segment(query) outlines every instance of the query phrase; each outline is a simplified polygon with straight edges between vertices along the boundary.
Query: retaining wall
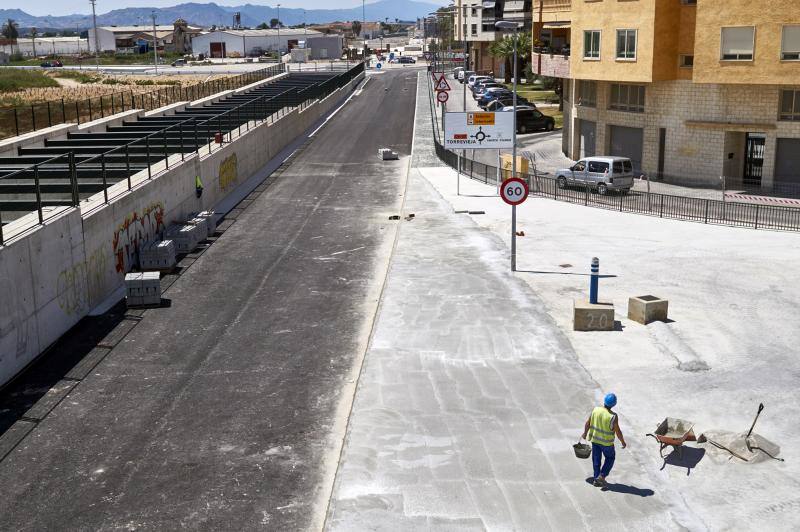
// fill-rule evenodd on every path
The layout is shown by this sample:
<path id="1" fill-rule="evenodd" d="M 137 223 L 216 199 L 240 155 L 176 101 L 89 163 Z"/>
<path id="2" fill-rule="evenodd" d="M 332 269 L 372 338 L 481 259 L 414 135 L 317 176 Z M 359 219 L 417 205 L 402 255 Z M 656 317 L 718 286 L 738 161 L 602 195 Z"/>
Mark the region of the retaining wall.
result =
<path id="1" fill-rule="evenodd" d="M 360 77 L 326 98 L 302 110 L 295 109 L 273 123 L 251 124 L 251 130 L 232 134 L 232 141 L 209 152 L 207 147 L 181 161 L 179 153 L 169 158 L 169 170 L 163 161 L 153 166 L 150 180 L 146 169 L 131 177 L 132 189 L 128 192 L 126 180 L 108 189 L 110 200 L 106 205 L 101 192 L 75 208 L 64 208 L 63 213 L 11 240 L 0 251 L 0 349 L 0 386 L 8 381 L 93 309 L 118 297 L 126 273 L 135 266 L 139 246 L 154 238 L 171 223 L 186 220 L 190 213 L 211 209 L 229 195 L 345 98 L 360 81 Z M 195 179 L 198 175 L 205 189 L 201 198 L 196 198 Z"/>

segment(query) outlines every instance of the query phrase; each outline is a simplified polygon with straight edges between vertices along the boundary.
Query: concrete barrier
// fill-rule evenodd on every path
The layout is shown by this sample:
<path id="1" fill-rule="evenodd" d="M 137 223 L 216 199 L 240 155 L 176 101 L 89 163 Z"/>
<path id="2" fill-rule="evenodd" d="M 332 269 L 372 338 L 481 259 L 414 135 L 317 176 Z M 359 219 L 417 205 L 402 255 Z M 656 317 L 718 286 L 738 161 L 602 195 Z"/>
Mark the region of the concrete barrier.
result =
<path id="1" fill-rule="evenodd" d="M 103 193 L 96 194 L 75 208 L 66 208 L 43 225 L 23 226 L 13 222 L 4 228 L 11 237 L 0 251 L 0 293 L 13 295 L 0 299 L 0 385 L 8 381 L 94 308 L 108 305 L 115 298 L 121 298 L 125 274 L 134 267 L 140 247 L 157 236 L 172 223 L 185 220 L 193 213 L 213 209 L 226 198 L 236 193 L 251 177 L 343 100 L 360 81 L 360 76 L 343 88 L 302 110 L 295 109 L 273 123 L 250 123 L 251 129 L 233 132 L 230 144 L 209 145 L 181 159 L 180 153 L 169 157 L 169 166 L 163 161 L 151 166 L 152 179 L 145 170 L 131 177 L 132 189 L 128 190 L 127 179 L 108 188 L 109 203 L 105 203 Z M 196 198 L 195 178 L 199 176 L 205 186 L 203 196 Z M 24 216 L 25 223 L 31 224 L 33 217 Z M 124 118 L 116 115 L 105 120 L 120 120 Z"/>
<path id="2" fill-rule="evenodd" d="M 170 116 L 176 113 L 184 110 L 190 102 L 186 101 L 182 101 L 167 105 L 161 107 L 144 113 L 143 117 Z"/>
<path id="3" fill-rule="evenodd" d="M 143 114 L 143 110 L 139 109 L 132 109 L 101 118 L 96 119 L 92 121 L 83 123 L 78 126 L 78 131 L 82 133 L 93 133 L 106 131 L 106 127 L 120 126 L 126 120 L 135 120 Z"/>

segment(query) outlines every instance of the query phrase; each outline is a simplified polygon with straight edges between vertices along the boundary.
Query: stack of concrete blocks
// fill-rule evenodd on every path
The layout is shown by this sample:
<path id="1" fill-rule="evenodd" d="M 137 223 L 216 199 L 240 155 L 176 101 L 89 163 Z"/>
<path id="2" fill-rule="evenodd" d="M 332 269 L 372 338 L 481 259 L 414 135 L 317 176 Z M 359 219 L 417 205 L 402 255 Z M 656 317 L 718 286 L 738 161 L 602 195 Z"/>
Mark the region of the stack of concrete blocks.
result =
<path id="1" fill-rule="evenodd" d="M 128 307 L 149 306 L 153 306 L 160 305 L 161 299 L 160 274 L 157 272 L 136 272 L 125 275 L 126 301 Z"/>
<path id="2" fill-rule="evenodd" d="M 216 216 L 213 211 L 203 211 L 189 221 L 189 223 L 199 223 L 200 220 L 204 221 L 206 225 L 207 231 L 206 233 L 208 237 L 212 237 L 217 229 L 217 221 Z"/>
<path id="3" fill-rule="evenodd" d="M 206 238 L 207 230 L 205 226 L 201 227 L 197 225 L 190 224 L 186 225 L 173 225 L 169 227 L 165 233 L 165 238 L 174 242 L 175 250 L 178 254 L 184 254 L 192 252 L 196 248 L 200 242 Z"/>
<path id="4" fill-rule="evenodd" d="M 140 268 L 145 271 L 151 270 L 166 271 L 172 270 L 176 264 L 176 254 L 174 242 L 168 239 L 163 241 L 154 241 L 147 244 L 140 250 L 139 256 Z"/>
<path id="5" fill-rule="evenodd" d="M 185 224 L 195 226 L 199 236 L 198 243 L 204 240 L 208 237 L 209 232 L 207 219 L 198 217 L 191 217 Z"/>

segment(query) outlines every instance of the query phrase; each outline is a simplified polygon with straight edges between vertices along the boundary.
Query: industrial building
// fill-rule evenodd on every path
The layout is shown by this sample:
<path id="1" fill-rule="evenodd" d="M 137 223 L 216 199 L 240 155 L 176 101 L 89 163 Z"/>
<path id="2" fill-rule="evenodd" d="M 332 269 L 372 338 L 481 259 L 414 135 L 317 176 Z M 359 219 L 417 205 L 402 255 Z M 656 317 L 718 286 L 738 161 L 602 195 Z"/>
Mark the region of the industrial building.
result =
<path id="1" fill-rule="evenodd" d="M 269 51 L 279 51 L 283 53 L 300 46 L 300 43 L 323 35 L 319 32 L 311 30 L 296 29 L 234 30 L 218 30 L 196 36 L 193 41 L 193 53 L 198 54 L 204 54 L 212 58 L 239 57 L 257 55 Z"/>
<path id="2" fill-rule="evenodd" d="M 201 28 L 189 25 L 184 21 L 179 19 L 172 24 L 151 26 L 143 25 L 97 27 L 97 45 L 101 53 L 136 53 L 152 49 L 154 30 L 156 35 L 156 47 L 160 50 L 187 53 L 193 51 L 193 40 L 205 31 Z M 88 40 L 89 50 L 93 53 L 95 49 L 94 28 L 88 31 Z"/>
<path id="3" fill-rule="evenodd" d="M 0 53 L 4 53 L 8 55 L 19 53 L 26 57 L 49 55 L 77 55 L 88 52 L 88 41 L 79 37 L 38 37 L 33 39 L 29 38 L 18 38 L 16 42 L 6 41 L 0 44 Z"/>

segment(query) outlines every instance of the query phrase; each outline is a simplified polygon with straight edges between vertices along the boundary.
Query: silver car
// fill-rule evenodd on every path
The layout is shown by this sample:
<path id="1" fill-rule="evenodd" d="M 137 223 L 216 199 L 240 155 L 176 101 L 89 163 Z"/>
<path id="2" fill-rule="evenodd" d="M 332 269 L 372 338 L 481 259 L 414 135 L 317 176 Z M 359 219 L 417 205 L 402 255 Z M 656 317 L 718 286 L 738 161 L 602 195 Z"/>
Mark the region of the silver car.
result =
<path id="1" fill-rule="evenodd" d="M 597 190 L 601 194 L 606 194 L 610 191 L 617 190 L 624 194 L 628 193 L 633 186 L 633 165 L 630 159 L 622 157 L 604 156 L 590 157 L 579 160 L 569 168 L 561 169 L 556 172 L 557 185 L 562 189 L 572 185 L 587 186 Z"/>

